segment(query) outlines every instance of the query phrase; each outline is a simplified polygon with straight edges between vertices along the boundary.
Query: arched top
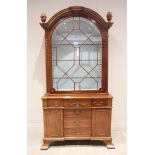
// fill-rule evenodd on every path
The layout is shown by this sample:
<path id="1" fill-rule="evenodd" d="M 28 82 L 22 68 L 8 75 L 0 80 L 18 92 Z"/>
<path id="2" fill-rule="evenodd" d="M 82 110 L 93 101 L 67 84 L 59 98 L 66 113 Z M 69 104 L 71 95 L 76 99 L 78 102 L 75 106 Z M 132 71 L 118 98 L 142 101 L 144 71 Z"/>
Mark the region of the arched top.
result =
<path id="1" fill-rule="evenodd" d="M 74 6 L 67 8 L 60 11 L 50 18 L 48 22 L 44 22 L 46 21 L 46 15 L 44 14 L 41 15 L 42 24 L 41 22 L 40 24 L 43 28 L 44 29 L 48 31 L 55 27 L 60 22 L 64 19 L 71 17 L 83 17 L 88 19 L 94 23 L 98 27 L 100 31 L 107 30 L 111 27 L 113 23 L 111 22 L 112 16 L 112 15 L 109 11 L 107 14 L 107 18 L 108 22 L 107 22 L 96 12 L 88 8 L 87 8 L 80 6 Z"/>

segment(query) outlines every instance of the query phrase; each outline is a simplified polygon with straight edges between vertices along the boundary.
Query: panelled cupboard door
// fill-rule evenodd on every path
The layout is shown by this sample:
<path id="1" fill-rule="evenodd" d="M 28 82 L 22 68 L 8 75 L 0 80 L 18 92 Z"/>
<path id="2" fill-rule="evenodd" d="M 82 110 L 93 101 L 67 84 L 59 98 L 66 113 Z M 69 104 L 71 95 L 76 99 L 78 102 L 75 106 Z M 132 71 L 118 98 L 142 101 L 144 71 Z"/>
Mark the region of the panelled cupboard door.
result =
<path id="1" fill-rule="evenodd" d="M 47 109 L 49 110 L 45 110 L 45 119 L 46 117 L 45 123 L 46 121 L 45 128 L 46 126 L 45 131 L 45 136 L 52 137 L 58 137 L 63 136 L 63 110 L 61 109 Z"/>
<path id="2" fill-rule="evenodd" d="M 111 109 L 92 109 L 92 136 L 110 136 L 110 132 L 111 124 L 110 126 L 111 120 Z"/>

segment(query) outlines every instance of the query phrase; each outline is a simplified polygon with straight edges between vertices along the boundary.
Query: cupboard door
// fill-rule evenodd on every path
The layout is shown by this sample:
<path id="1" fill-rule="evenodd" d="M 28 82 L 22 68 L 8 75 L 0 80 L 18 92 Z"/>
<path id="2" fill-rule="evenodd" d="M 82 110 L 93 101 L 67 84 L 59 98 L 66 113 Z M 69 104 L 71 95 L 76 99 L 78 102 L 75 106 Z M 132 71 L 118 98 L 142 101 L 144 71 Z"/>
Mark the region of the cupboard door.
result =
<path id="1" fill-rule="evenodd" d="M 92 136 L 110 136 L 111 126 L 111 109 L 92 109 Z"/>
<path id="2" fill-rule="evenodd" d="M 45 111 L 46 119 L 45 135 L 48 137 L 54 137 L 63 136 L 63 110 L 61 109 L 50 109 Z"/>

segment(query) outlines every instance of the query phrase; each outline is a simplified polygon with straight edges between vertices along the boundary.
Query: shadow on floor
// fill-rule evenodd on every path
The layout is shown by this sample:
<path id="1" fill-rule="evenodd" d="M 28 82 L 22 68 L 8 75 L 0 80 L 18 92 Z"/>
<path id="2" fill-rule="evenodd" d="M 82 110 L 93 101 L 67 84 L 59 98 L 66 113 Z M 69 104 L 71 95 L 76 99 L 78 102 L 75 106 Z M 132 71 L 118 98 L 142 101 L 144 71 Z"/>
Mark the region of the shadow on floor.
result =
<path id="1" fill-rule="evenodd" d="M 87 146 L 85 145 L 96 146 L 104 146 L 106 145 L 102 142 L 100 141 L 96 141 L 84 140 L 80 140 L 82 141 L 78 140 L 74 141 L 75 140 L 69 140 L 65 141 L 59 141 L 53 142 L 49 145 L 52 146 L 63 146 L 67 145 L 65 146 L 72 145 L 80 145 L 83 146 L 81 145 L 85 146 L 83 145 Z"/>

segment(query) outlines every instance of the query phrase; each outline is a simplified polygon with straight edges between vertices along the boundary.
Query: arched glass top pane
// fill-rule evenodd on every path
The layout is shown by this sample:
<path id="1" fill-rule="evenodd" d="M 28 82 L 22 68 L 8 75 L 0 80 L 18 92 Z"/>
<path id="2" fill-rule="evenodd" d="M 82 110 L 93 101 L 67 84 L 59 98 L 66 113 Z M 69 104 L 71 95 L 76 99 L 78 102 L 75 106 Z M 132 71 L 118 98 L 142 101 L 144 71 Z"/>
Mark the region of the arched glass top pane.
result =
<path id="1" fill-rule="evenodd" d="M 102 69 L 102 38 L 100 32 L 94 23 L 85 18 L 79 17 L 73 17 L 64 20 L 58 25 L 52 35 L 52 59 L 53 71 L 52 75 L 53 81 L 53 86 L 56 91 L 71 90 L 99 90 L 100 87 L 101 89 Z"/>

